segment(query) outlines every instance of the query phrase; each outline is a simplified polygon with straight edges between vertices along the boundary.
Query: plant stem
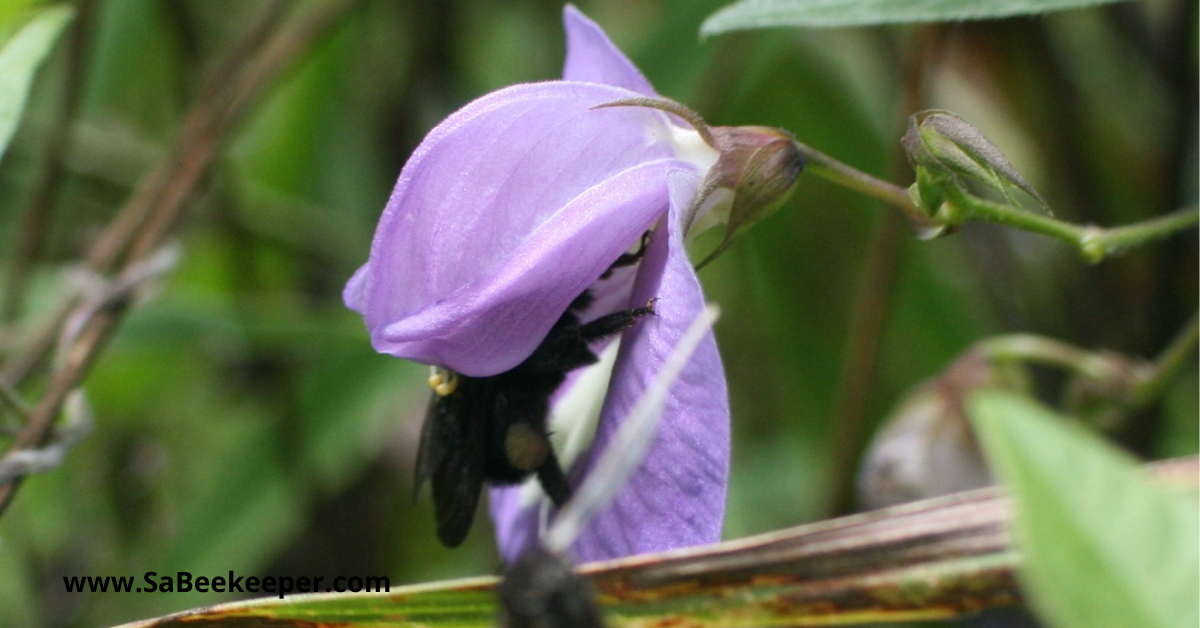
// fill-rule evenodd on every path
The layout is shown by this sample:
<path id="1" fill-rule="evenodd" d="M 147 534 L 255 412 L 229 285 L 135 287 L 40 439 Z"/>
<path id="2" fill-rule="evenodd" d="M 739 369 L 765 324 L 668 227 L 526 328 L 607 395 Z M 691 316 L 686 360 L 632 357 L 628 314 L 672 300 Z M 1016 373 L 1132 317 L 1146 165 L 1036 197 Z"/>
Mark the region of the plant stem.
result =
<path id="1" fill-rule="evenodd" d="M 117 277 L 136 268 L 136 263 L 158 248 L 177 220 L 190 193 L 207 170 L 231 125 L 247 110 L 264 86 L 356 4 L 357 0 L 337 0 L 296 14 L 281 26 L 275 26 L 290 3 L 279 1 L 268 7 L 241 47 L 254 54 L 243 67 L 226 66 L 237 72 L 226 80 L 221 80 L 222 89 L 210 86 L 192 107 L 167 159 L 143 180 L 142 184 L 94 245 L 87 259 L 96 271 L 120 267 Z M 87 312 L 87 320 L 70 345 L 65 349 L 30 417 L 9 448 L 10 452 L 40 447 L 48 438 L 55 418 L 70 392 L 78 386 L 116 328 L 130 302 L 124 297 L 93 312 L 90 305 L 74 297 L 54 323 L 66 326 L 79 312 Z M 36 345 L 15 360 L 24 376 L 30 374 L 23 366 L 41 364 L 61 330 L 38 336 L 47 343 Z M 0 486 L 0 516 L 4 512 L 21 484 L 20 477 Z"/>
<path id="2" fill-rule="evenodd" d="M 918 230 L 919 236 L 926 240 L 939 235 L 945 228 L 914 204 L 905 188 L 869 175 L 799 142 L 794 143 L 806 160 L 805 168 L 813 174 L 836 184 L 888 203 L 900 210 Z"/>
<path id="3" fill-rule="evenodd" d="M 67 50 L 61 97 L 53 106 L 52 123 L 44 141 L 46 149 L 22 214 L 18 237 L 10 255 L 7 284 L 0 305 L 0 321 L 11 322 L 18 319 L 26 296 L 31 268 L 45 246 L 65 170 L 65 156 L 70 153 L 72 121 L 78 105 L 85 62 L 85 51 L 89 41 L 96 4 L 95 0 L 82 0 L 76 3 L 77 16 L 72 25 Z"/>
<path id="4" fill-rule="evenodd" d="M 1087 351 L 1057 340 L 1031 334 L 1014 334 L 987 339 L 975 346 L 987 359 L 998 361 L 1019 361 L 1060 368 L 1096 381 L 1103 381 L 1122 369 L 1121 358 L 1112 354 Z M 1142 407 L 1158 398 L 1169 380 L 1194 356 L 1200 340 L 1200 313 L 1197 313 L 1152 363 L 1140 362 L 1133 373 L 1135 378 L 1123 400 L 1132 407 Z"/>
<path id="5" fill-rule="evenodd" d="M 944 187 L 947 201 L 944 210 L 935 217 L 929 216 L 913 202 L 905 188 L 869 175 L 799 142 L 794 143 L 805 158 L 807 171 L 836 184 L 886 202 L 900 210 L 910 221 L 922 239 L 931 239 L 947 233 L 947 228 L 969 220 L 987 221 L 1053 237 L 1073 245 L 1082 257 L 1090 263 L 1098 263 L 1111 254 L 1183 231 L 1200 223 L 1200 208 L 1191 207 L 1136 224 L 1107 229 L 1092 225 L 1076 225 L 1043 215 L 973 196 L 957 185 L 949 184 Z"/>
<path id="6" fill-rule="evenodd" d="M 870 253 L 858 285 L 851 324 L 836 393 L 832 425 L 833 456 L 830 471 L 830 485 L 833 490 L 830 513 L 836 515 L 851 512 L 855 504 L 855 479 L 860 458 L 869 434 L 869 403 L 880 355 L 883 335 L 892 309 L 904 245 L 907 240 L 901 220 L 894 213 L 885 215 L 873 235 L 869 249 Z"/>
<path id="7" fill-rule="evenodd" d="M 1014 361 L 1025 362 L 1060 368 L 1091 379 L 1102 380 L 1111 372 L 1111 360 L 1104 357 L 1058 340 L 1032 334 L 1012 334 L 988 339 L 980 342 L 976 347 L 987 359 L 997 361 Z"/>
<path id="8" fill-rule="evenodd" d="M 1131 393 L 1132 399 L 1140 405 L 1150 402 L 1161 394 L 1167 383 L 1195 354 L 1200 338 L 1200 313 L 1194 315 L 1187 325 L 1158 356 L 1145 378 L 1140 381 Z"/>
<path id="9" fill-rule="evenodd" d="M 1106 253 L 1112 253 L 1153 240 L 1163 238 L 1197 225 L 1200 220 L 1200 208 L 1193 207 L 1179 210 L 1167 215 L 1132 225 L 1102 230 L 1093 237 L 1102 245 Z"/>
<path id="10" fill-rule="evenodd" d="M 944 188 L 949 214 L 944 219 L 955 223 L 967 220 L 983 220 L 1053 237 L 1073 245 L 1083 258 L 1090 263 L 1098 263 L 1115 251 L 1162 238 L 1200 223 L 1200 208 L 1190 208 L 1140 223 L 1107 230 L 1093 225 L 1079 226 L 1050 217 L 979 198 L 969 194 L 958 186 L 949 185 Z"/>
<path id="11" fill-rule="evenodd" d="M 0 380 L 0 405 L 4 405 L 14 412 L 18 417 L 22 424 L 28 421 L 30 416 L 31 410 L 27 403 L 22 399 L 18 393 L 4 382 Z"/>

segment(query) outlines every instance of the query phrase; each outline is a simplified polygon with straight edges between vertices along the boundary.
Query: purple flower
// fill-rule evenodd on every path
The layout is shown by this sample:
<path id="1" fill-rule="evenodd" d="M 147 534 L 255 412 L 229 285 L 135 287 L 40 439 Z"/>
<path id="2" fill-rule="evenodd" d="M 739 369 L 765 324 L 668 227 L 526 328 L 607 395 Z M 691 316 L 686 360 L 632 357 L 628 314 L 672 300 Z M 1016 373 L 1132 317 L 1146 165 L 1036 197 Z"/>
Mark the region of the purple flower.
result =
<path id="1" fill-rule="evenodd" d="M 642 317 L 609 348 L 611 371 L 593 367 L 573 373 L 553 399 L 553 417 L 587 415 L 585 391 L 607 383 L 590 447 L 586 432 L 557 451 L 575 485 L 587 472 L 704 303 L 701 287 L 684 248 L 685 224 L 720 155 L 694 129 L 672 115 L 650 107 L 596 107 L 637 98 L 658 98 L 651 85 L 596 25 L 570 5 L 564 11 L 568 48 L 563 80 L 513 86 L 488 94 L 460 109 L 428 134 L 405 166 L 378 225 L 368 261 L 352 278 L 343 293 L 347 306 L 363 315 L 376 350 L 480 378 L 509 370 L 529 356 L 576 297 L 587 290 L 596 298 L 583 320 L 642 305 L 657 297 L 655 316 Z M 646 460 L 617 498 L 590 523 L 572 548 L 580 561 L 595 560 L 718 541 L 723 519 L 729 455 L 729 413 L 724 373 L 710 332 L 674 386 Z M 512 561 L 540 534 L 550 513 L 536 485 L 492 488 L 490 506 L 502 555 Z M 650 230 L 651 234 L 639 265 L 606 272 Z"/>

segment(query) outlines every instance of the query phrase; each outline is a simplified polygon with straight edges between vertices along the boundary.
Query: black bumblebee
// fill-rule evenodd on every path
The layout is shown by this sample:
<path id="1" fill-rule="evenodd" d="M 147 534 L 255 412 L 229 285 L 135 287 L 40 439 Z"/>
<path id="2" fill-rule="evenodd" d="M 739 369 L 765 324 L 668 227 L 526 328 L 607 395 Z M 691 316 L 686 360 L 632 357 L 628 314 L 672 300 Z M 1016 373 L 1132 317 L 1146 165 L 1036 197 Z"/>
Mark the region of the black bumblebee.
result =
<path id="1" fill-rule="evenodd" d="M 550 397 L 564 381 L 568 372 L 599 361 L 588 344 L 628 329 L 639 318 L 654 312 L 654 300 L 645 306 L 611 314 L 583 324 L 577 315 L 593 301 L 589 292 L 582 293 L 568 308 L 531 355 L 511 370 L 488 377 L 469 377 L 439 368 L 429 381 L 434 391 L 422 429 L 416 471 L 417 491 L 426 480 L 431 480 L 436 513 L 438 538 L 449 548 L 461 545 L 470 527 L 484 482 L 515 485 L 535 472 L 544 491 L 558 508 L 570 498 L 571 488 L 548 440 L 547 423 Z"/>

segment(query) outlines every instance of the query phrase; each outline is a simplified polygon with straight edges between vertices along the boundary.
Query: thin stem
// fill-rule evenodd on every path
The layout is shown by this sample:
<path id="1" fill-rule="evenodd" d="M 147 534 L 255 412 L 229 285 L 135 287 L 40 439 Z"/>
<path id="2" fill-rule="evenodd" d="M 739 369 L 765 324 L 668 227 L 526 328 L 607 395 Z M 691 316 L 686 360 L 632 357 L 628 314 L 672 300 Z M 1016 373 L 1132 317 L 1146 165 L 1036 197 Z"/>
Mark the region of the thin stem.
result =
<path id="1" fill-rule="evenodd" d="M 117 215 L 97 238 L 88 254 L 88 264 L 98 272 L 108 271 L 118 262 L 143 226 L 155 212 L 173 204 L 177 199 L 168 197 L 181 188 L 190 189 L 190 184 L 206 165 L 216 149 L 212 138 L 218 135 L 242 84 L 252 57 L 264 44 L 282 18 L 290 4 L 276 0 L 265 8 L 247 33 L 231 51 L 205 85 L 181 124 L 167 158 L 140 180 L 138 186 Z"/>
<path id="2" fill-rule="evenodd" d="M 919 230 L 923 238 L 934 237 L 945 228 L 915 205 L 905 188 L 877 178 L 856 169 L 800 142 L 794 143 L 805 159 L 805 167 L 808 172 L 839 185 L 885 202 L 899 209 Z"/>
<path id="3" fill-rule="evenodd" d="M 942 212 L 948 221 L 961 222 L 968 220 L 982 220 L 1054 237 L 1073 244 L 1082 251 L 1082 243 L 1092 227 L 1084 227 L 1061 221 L 1051 217 L 979 198 L 969 194 L 958 186 L 948 184 L 945 189 L 948 208 Z"/>
<path id="4" fill-rule="evenodd" d="M 154 212 L 171 210 L 170 203 L 182 202 L 177 193 L 189 189 L 215 153 L 211 137 L 219 135 L 232 114 L 246 108 L 246 98 L 238 98 L 237 89 L 251 94 L 258 86 L 242 77 L 251 76 L 248 68 L 256 52 L 263 48 L 268 37 L 275 31 L 289 3 L 277 0 L 262 11 L 261 15 L 206 82 L 180 126 L 167 157 L 153 169 L 142 176 L 133 192 L 116 215 L 93 242 L 86 256 L 88 265 L 98 273 L 109 272 L 120 260 L 121 256 L 145 230 L 145 224 Z M 62 326 L 80 302 L 79 295 L 72 295 L 34 336 L 27 349 L 0 367 L 0 379 L 12 386 L 17 386 L 45 363 Z M 256 70 L 255 78 L 262 81 L 270 76 Z M 345 3 L 327 3 L 336 9 L 345 10 Z M 170 190 L 177 192 L 171 199 L 167 197 Z"/>
<path id="5" fill-rule="evenodd" d="M 1105 229 L 1093 235 L 1093 243 L 1099 243 L 1108 254 L 1154 240 L 1166 237 L 1197 225 L 1200 220 L 1200 208 L 1193 207 L 1179 210 L 1170 214 L 1143 222 L 1121 227 Z"/>
<path id="6" fill-rule="evenodd" d="M 851 511 L 855 504 L 856 472 L 869 436 L 871 394 L 876 378 L 886 327 L 894 306 L 894 296 L 903 263 L 903 251 L 907 240 L 901 220 L 895 213 L 887 213 L 877 228 L 868 249 L 870 253 L 858 286 L 841 374 L 837 385 L 832 425 L 832 444 L 833 452 L 830 476 L 832 513 L 837 514 Z M 900 73 L 903 77 L 902 112 L 920 109 L 925 101 L 926 81 L 944 30 L 935 26 L 926 26 L 896 41 Z M 804 146 L 821 161 L 821 166 L 835 167 L 850 180 L 883 194 L 882 200 L 896 205 L 911 218 L 910 224 L 921 237 L 935 237 L 940 230 L 913 203 L 905 190 L 856 171 Z M 892 171 L 899 172 L 906 168 L 905 155 L 897 149 L 892 156 Z M 899 119 L 896 126 L 903 128 L 904 120 Z"/>
<path id="7" fill-rule="evenodd" d="M 1187 325 L 1158 356 L 1145 379 L 1141 380 L 1131 393 L 1133 400 L 1140 405 L 1147 403 L 1160 395 L 1168 382 L 1196 353 L 1197 347 L 1200 342 L 1200 314 L 1195 314 Z"/>
<path id="8" fill-rule="evenodd" d="M 987 221 L 1053 237 L 1071 244 L 1089 263 L 1098 263 L 1113 253 L 1172 235 L 1200 224 L 1200 208 L 1192 207 L 1140 223 L 1108 229 L 1092 225 L 1081 226 L 974 196 L 955 185 L 945 185 L 947 203 L 944 210 L 934 217 L 930 217 L 912 201 L 906 189 L 858 170 L 802 143 L 796 142 L 796 147 L 806 159 L 806 169 L 811 173 L 836 184 L 886 202 L 900 210 L 909 219 L 924 240 L 945 234 L 948 228 L 969 220 Z"/>
<path id="9" fill-rule="evenodd" d="M 164 165 L 145 179 L 155 182 L 140 188 L 154 193 L 134 194 L 118 217 L 97 243 L 89 260 L 94 268 L 106 269 L 123 262 L 122 271 L 129 271 L 137 261 L 158 247 L 180 214 L 180 208 L 214 156 L 224 134 L 239 114 L 245 111 L 264 85 L 354 5 L 357 0 L 341 0 L 323 4 L 291 20 L 290 28 L 253 29 L 250 38 L 257 42 L 265 35 L 277 30 L 261 47 L 255 45 L 256 55 L 233 79 L 231 93 L 213 102 L 201 97 L 189 117 L 201 127 L 190 134 L 185 128 Z M 92 305 L 71 300 L 66 317 L 54 319 L 65 327 L 76 320 L 75 313 L 87 311 L 87 320 L 62 355 L 27 423 L 10 448 L 10 452 L 39 447 L 49 436 L 54 420 L 70 392 L 80 383 L 116 328 L 129 304 L 128 298 L 121 298 L 96 311 L 87 310 Z M 8 507 L 22 480 L 18 478 L 0 487 L 0 515 Z M 51 347 L 38 344 L 21 363 L 39 363 Z M 276 8 L 267 9 L 265 20 L 273 27 Z M 122 261 L 121 254 L 128 246 L 131 253 Z M 45 336 L 52 340 L 58 333 Z"/>
<path id="10" fill-rule="evenodd" d="M 27 422 L 30 416 L 31 410 L 27 403 L 22 399 L 18 393 L 4 382 L 0 380 L 0 404 L 8 407 L 20 418 L 22 423 Z"/>
<path id="11" fill-rule="evenodd" d="M 841 514 L 851 511 L 854 505 L 855 476 L 862 449 L 868 436 L 868 404 L 878 364 L 881 345 L 898 278 L 902 253 L 907 238 L 901 221 L 895 214 L 887 213 L 873 236 L 869 250 L 870 254 L 858 286 L 849 336 L 837 389 L 832 424 L 833 453 L 829 479 L 832 489 L 831 514 Z"/>
<path id="12" fill-rule="evenodd" d="M 988 339 L 977 344 L 976 349 L 989 360 L 1025 362 L 1060 368 L 1096 381 L 1104 381 L 1125 370 L 1135 362 L 1110 354 L 1087 351 L 1057 340 L 1031 334 L 1015 334 Z M 1169 380 L 1195 355 L 1200 339 L 1200 314 L 1196 314 L 1152 363 L 1137 362 L 1134 370 L 1128 374 L 1133 377 L 1131 385 L 1122 396 L 1122 402 L 1134 408 L 1144 406 L 1159 397 Z"/>
<path id="13" fill-rule="evenodd" d="M 1093 226 L 1081 226 L 973 196 L 957 186 L 945 186 L 947 211 L 943 217 L 946 221 L 984 220 L 1056 238 L 1073 245 L 1082 257 L 1090 263 L 1098 263 L 1115 251 L 1165 237 L 1194 226 L 1200 221 L 1200 209 L 1191 208 L 1132 225 L 1110 229 Z"/>
<path id="14" fill-rule="evenodd" d="M 1103 379 L 1111 372 L 1110 361 L 1101 356 L 1054 339 L 1032 334 L 1013 334 L 988 339 L 979 343 L 976 348 L 987 358 L 994 361 L 1017 361 L 1061 368 L 1092 379 Z"/>

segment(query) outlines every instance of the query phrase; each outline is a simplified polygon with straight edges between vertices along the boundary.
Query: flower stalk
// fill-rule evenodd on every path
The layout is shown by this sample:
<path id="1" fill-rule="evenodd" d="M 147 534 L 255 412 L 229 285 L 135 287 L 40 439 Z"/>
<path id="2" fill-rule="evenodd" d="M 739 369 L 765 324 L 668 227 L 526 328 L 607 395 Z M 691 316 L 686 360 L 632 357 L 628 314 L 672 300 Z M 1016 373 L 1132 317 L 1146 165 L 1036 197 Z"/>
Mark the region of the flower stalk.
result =
<path id="1" fill-rule="evenodd" d="M 971 220 L 995 223 L 1055 238 L 1070 244 L 1089 263 L 1097 263 L 1118 252 L 1155 241 L 1200 225 L 1200 208 L 1194 207 L 1180 209 L 1170 214 L 1130 225 L 1112 228 L 1104 228 L 1091 225 L 1077 225 L 1048 216 L 980 198 L 951 183 L 942 186 L 945 201 L 932 217 L 914 203 L 906 189 L 870 175 L 797 141 L 796 146 L 806 160 L 806 167 L 809 172 L 835 184 L 885 202 L 899 210 L 911 223 L 920 239 L 932 239 L 952 232 L 953 228 Z"/>
<path id="2" fill-rule="evenodd" d="M 1020 362 L 1058 368 L 1082 377 L 1099 380 L 1109 376 L 1112 370 L 1110 357 L 1087 351 L 1058 340 L 1033 334 L 1011 334 L 988 339 L 978 344 L 976 349 L 989 360 L 999 362 Z"/>
<path id="3" fill-rule="evenodd" d="M 947 186 L 944 190 L 946 194 L 946 202 L 939 214 L 949 222 L 960 223 L 970 220 L 978 220 L 1010 226 L 1021 230 L 1053 237 L 1072 245 L 1087 262 L 1094 264 L 1119 251 L 1151 242 L 1194 227 L 1200 222 L 1200 208 L 1186 208 L 1167 215 L 1131 225 L 1108 229 L 1091 225 L 1081 226 L 977 197 L 956 186 Z"/>
<path id="4" fill-rule="evenodd" d="M 1159 355 L 1143 378 L 1134 388 L 1131 395 L 1137 404 L 1145 404 L 1157 398 L 1163 391 L 1167 382 L 1192 358 L 1196 355 L 1197 347 L 1200 342 L 1200 313 L 1194 315 L 1188 323 Z"/>
<path id="5" fill-rule="evenodd" d="M 1152 362 L 1103 351 L 1088 351 L 1054 339 L 1032 334 L 1016 334 L 994 337 L 978 343 L 974 350 L 990 361 L 1035 364 L 1064 370 L 1080 380 L 1093 383 L 1108 403 L 1125 412 L 1145 406 L 1158 398 L 1163 392 L 1167 384 L 1195 354 L 1200 340 L 1200 314 L 1194 316 L 1172 341 Z"/>
<path id="6" fill-rule="evenodd" d="M 932 239 L 941 235 L 945 227 L 915 204 L 905 188 L 869 175 L 807 145 L 797 141 L 796 147 L 806 160 L 808 171 L 815 175 L 835 184 L 885 202 L 900 210 L 915 228 L 920 239 Z"/>

